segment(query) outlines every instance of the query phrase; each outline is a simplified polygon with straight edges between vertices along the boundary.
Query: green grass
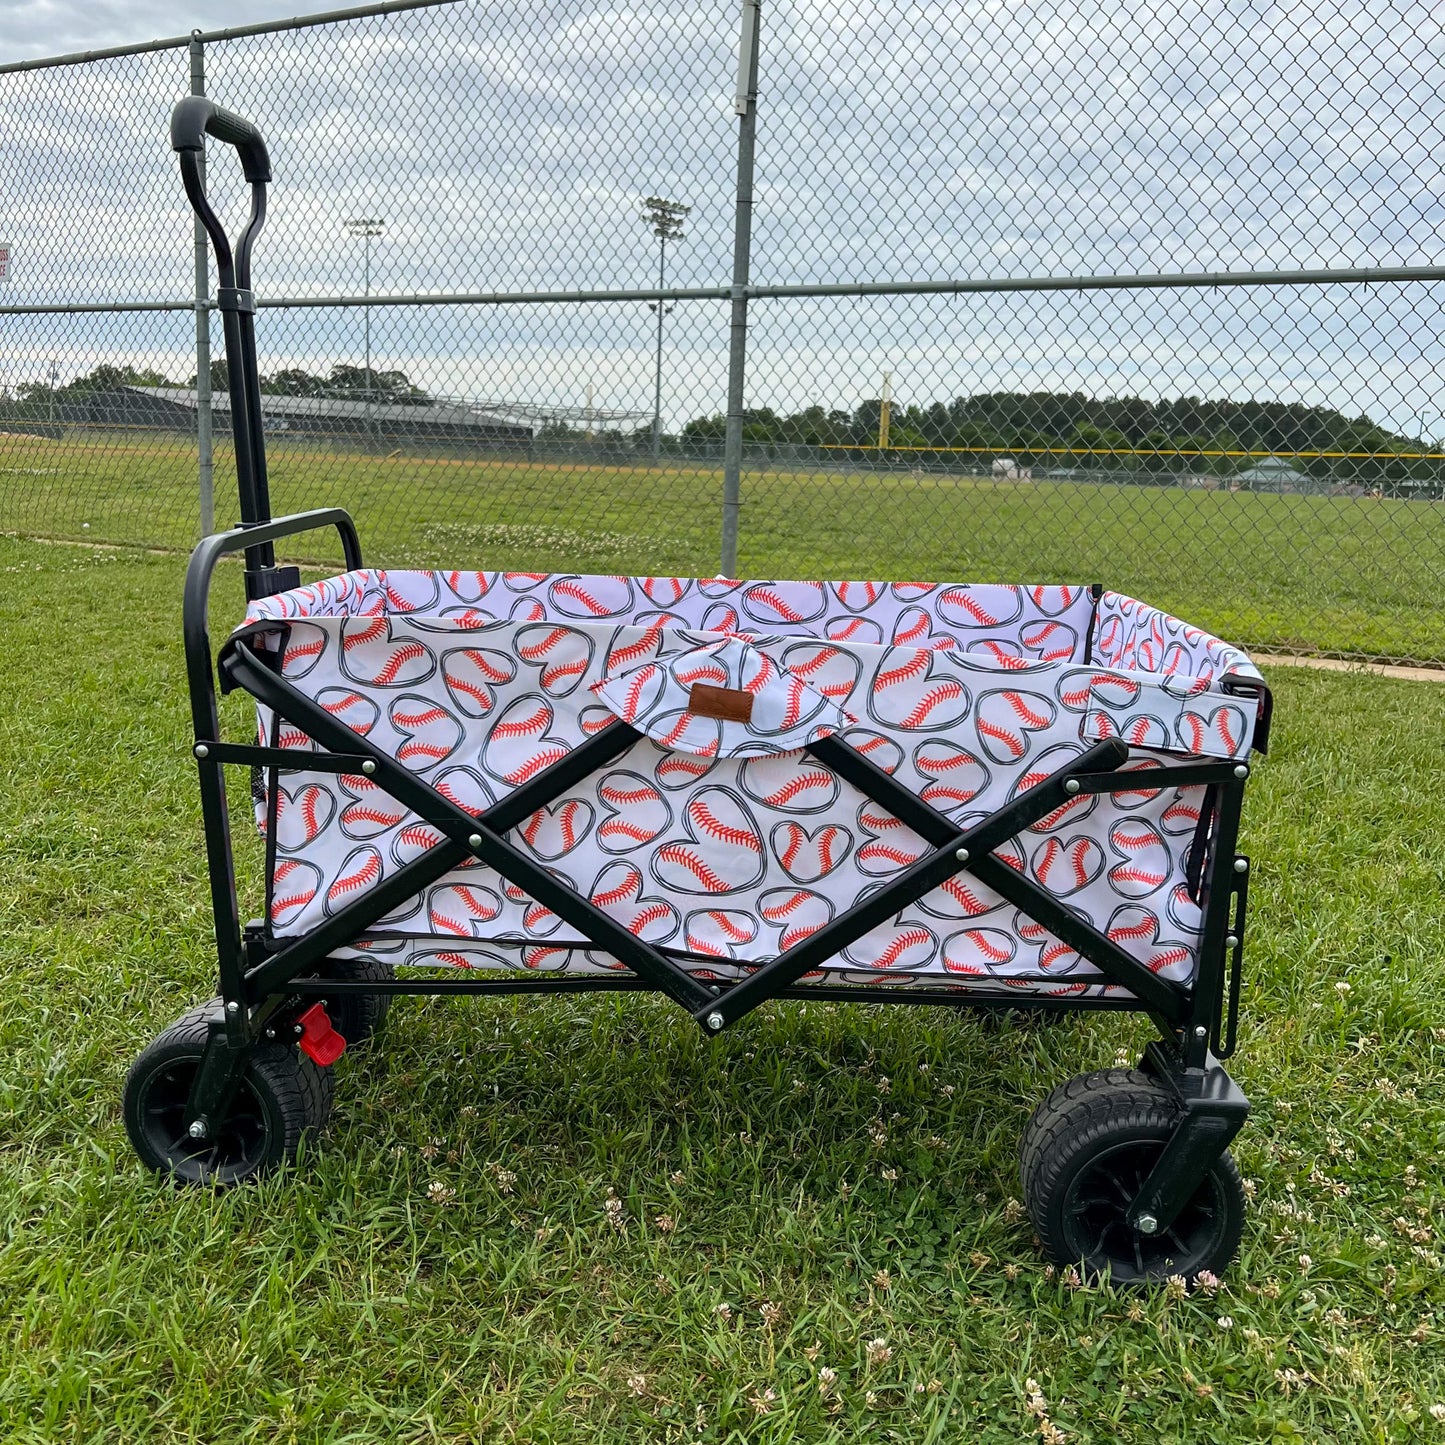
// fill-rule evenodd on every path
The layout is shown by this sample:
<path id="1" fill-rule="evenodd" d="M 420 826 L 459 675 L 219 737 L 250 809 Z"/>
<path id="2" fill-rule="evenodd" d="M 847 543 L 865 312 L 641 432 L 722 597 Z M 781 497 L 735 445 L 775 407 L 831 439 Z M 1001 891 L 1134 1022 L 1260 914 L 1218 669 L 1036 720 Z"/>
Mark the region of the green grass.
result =
<path id="1" fill-rule="evenodd" d="M 1247 647 L 1445 664 L 1439 601 L 1445 580 L 1445 503 L 1240 494 L 1081 483 L 1000 483 L 974 478 L 766 473 L 744 477 L 738 570 L 752 576 L 894 577 L 979 581 L 1103 581 Z M 666 467 L 655 470 L 455 459 L 342 455 L 282 438 L 270 446 L 275 511 L 344 504 L 357 518 L 368 555 L 381 563 L 555 570 L 560 556 L 578 570 L 710 574 L 718 567 L 721 478 L 717 469 Z M 197 534 L 194 449 L 181 439 L 113 437 L 86 442 L 0 437 L 0 527 L 10 531 L 185 548 Z M 234 483 L 225 452 L 218 455 L 216 485 L 220 521 L 235 519 Z M 330 557 L 324 538 L 300 544 L 300 556 Z"/>
<path id="2" fill-rule="evenodd" d="M 0 1439 L 17 1442 L 841 1441 L 1014 1442 L 1040 1438 L 1024 1382 L 1038 1381 L 1051 1419 L 1073 1442 L 1445 1441 L 1428 1407 L 1445 1401 L 1442 1155 L 1445 1151 L 1444 795 L 1439 784 L 1445 688 L 1376 678 L 1278 670 L 1275 748 L 1250 785 L 1244 845 L 1255 861 L 1242 1045 L 1233 1068 L 1256 1108 L 1235 1150 L 1255 1195 L 1240 1259 L 1216 1297 L 1074 1289 L 1043 1266 L 1016 1211 L 1015 1145 L 1030 1109 L 1052 1085 L 1144 1041 L 1138 1020 L 1106 1016 L 1017 1029 L 921 1009 L 772 1004 L 711 1044 L 673 1007 L 636 997 L 398 1003 L 377 1050 L 342 1062 L 333 1125 L 298 1169 L 232 1194 L 176 1193 L 143 1175 L 124 1138 L 118 1099 L 127 1064 L 157 1030 L 214 987 L 207 902 L 178 643 L 179 560 L 0 539 L 0 838 Z M 233 570 L 215 609 L 219 625 L 235 605 Z M 831 1398 L 818 1387 L 822 1367 L 838 1372 Z M 246 708 L 228 700 L 234 736 Z"/>

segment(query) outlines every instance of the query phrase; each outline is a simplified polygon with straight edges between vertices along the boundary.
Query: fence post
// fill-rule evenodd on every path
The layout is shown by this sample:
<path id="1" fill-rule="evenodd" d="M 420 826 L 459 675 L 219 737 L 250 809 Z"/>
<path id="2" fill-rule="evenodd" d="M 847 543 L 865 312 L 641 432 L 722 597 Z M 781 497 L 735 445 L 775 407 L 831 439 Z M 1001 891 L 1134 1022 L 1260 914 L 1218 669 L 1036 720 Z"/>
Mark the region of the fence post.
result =
<path id="1" fill-rule="evenodd" d="M 197 435 L 199 462 L 199 507 L 201 536 L 215 531 L 213 457 L 211 363 L 209 313 L 209 268 L 207 235 L 200 219 L 193 220 L 194 256 L 195 341 L 197 372 Z M 204 47 L 201 30 L 193 30 L 189 44 L 190 70 L 190 94 L 205 95 Z M 205 180 L 205 156 L 203 151 L 200 160 L 202 185 Z"/>
<path id="2" fill-rule="evenodd" d="M 749 283 L 760 15 L 760 0 L 742 0 L 738 79 L 734 107 L 739 119 L 727 407 L 724 449 L 724 475 L 720 573 L 725 577 L 736 575 L 742 463 L 748 312 L 747 288 Z"/>

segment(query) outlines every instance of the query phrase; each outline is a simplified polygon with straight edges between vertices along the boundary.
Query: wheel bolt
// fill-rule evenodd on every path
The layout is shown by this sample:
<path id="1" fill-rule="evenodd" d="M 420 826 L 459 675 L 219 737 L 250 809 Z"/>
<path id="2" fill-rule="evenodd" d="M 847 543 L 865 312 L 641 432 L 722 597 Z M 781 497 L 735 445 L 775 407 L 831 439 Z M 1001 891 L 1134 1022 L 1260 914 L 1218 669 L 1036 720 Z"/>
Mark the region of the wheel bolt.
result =
<path id="1" fill-rule="evenodd" d="M 208 1125 L 204 1119 L 196 1119 L 188 1128 L 187 1133 L 190 1138 L 199 1140 L 206 1138 L 209 1132 Z"/>
<path id="2" fill-rule="evenodd" d="M 1137 1226 L 1139 1232 L 1146 1235 L 1151 1235 L 1157 1232 L 1159 1226 L 1157 1218 L 1151 1214 L 1146 1213 L 1139 1216 Z"/>

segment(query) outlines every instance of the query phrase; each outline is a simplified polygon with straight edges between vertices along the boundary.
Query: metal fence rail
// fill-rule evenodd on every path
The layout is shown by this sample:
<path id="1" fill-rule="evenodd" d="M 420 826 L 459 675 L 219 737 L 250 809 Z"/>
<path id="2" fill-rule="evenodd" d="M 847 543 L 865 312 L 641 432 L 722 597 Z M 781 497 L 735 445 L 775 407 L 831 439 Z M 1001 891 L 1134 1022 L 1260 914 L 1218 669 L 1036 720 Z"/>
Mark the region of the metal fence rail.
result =
<path id="1" fill-rule="evenodd" d="M 1438 16 L 1412 0 L 1331 8 L 1328 25 L 1295 11 L 1089 9 L 1064 0 L 1017 10 L 742 0 L 683 10 L 656 0 L 618 12 L 589 0 L 409 1 L 0 67 L 11 142 L 0 156 L 0 237 L 14 248 L 0 296 L 0 530 L 179 547 L 234 515 L 222 356 L 210 354 L 211 278 L 164 142 L 170 104 L 202 89 L 263 127 L 279 179 L 258 261 L 258 328 L 278 507 L 346 503 L 385 561 L 563 569 L 1110 582 L 1257 649 L 1445 664 L 1436 604 L 1445 576 L 1444 110 L 1435 92 L 1445 44 Z M 657 201 L 682 207 L 659 237 Z"/>

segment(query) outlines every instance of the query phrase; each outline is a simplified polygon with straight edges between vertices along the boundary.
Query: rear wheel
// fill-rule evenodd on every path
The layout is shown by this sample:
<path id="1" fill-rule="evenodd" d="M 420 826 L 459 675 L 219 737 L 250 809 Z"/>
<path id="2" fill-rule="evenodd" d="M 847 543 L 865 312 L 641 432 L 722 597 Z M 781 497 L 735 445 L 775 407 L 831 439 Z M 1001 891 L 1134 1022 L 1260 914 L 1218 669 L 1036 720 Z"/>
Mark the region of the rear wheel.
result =
<path id="1" fill-rule="evenodd" d="M 1146 1235 L 1128 1222 L 1127 1211 L 1173 1133 L 1179 1116 L 1172 1096 L 1159 1082 L 1136 1070 L 1110 1069 L 1076 1077 L 1053 1091 L 1031 1118 L 1021 1145 L 1021 1171 L 1025 1205 L 1046 1252 L 1055 1263 L 1080 1265 L 1089 1277 L 1109 1276 L 1116 1283 L 1145 1283 L 1180 1274 L 1189 1280 L 1202 1271 L 1221 1272 L 1235 1256 L 1243 1229 L 1244 1197 L 1238 1169 L 1227 1152 L 1220 1156 L 1168 1229 Z"/>
<path id="2" fill-rule="evenodd" d="M 320 996 L 332 1027 L 344 1037 L 349 1047 L 356 1047 L 365 1043 L 379 1030 L 390 1010 L 392 995 L 348 992 Z M 391 963 L 375 958 L 328 959 L 324 972 L 326 977 L 367 982 L 386 982 L 395 979 L 395 970 Z"/>
<path id="3" fill-rule="evenodd" d="M 209 1037 L 209 1026 L 218 1004 L 214 1001 L 189 1011 L 150 1043 L 132 1066 L 124 1089 L 124 1117 L 130 1140 L 146 1166 L 178 1183 L 229 1185 L 260 1176 L 295 1160 L 302 1135 L 323 1126 L 332 1106 L 333 1086 L 330 1070 L 319 1068 L 291 1045 L 265 1045 L 252 1049 L 224 1117 L 214 1122 L 207 1138 L 193 1139 L 185 1128 L 186 1105 Z"/>

